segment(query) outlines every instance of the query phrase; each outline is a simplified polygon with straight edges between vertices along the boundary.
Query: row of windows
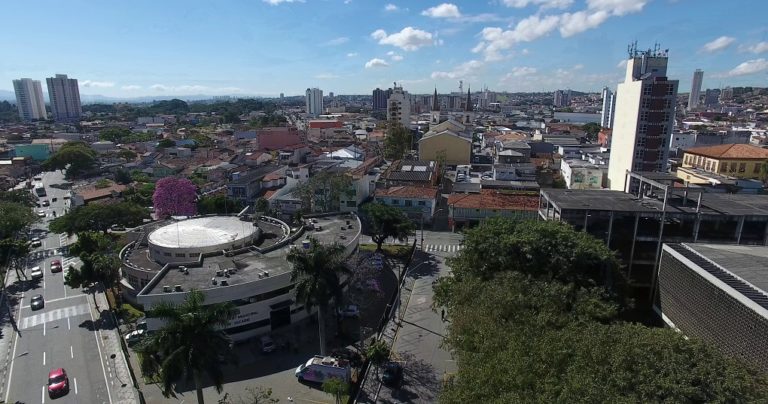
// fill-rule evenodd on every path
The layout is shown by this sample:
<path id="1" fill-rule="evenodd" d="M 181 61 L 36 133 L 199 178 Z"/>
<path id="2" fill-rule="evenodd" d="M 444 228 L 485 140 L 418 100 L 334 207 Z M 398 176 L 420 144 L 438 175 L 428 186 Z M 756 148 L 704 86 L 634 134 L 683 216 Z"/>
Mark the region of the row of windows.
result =
<path id="1" fill-rule="evenodd" d="M 403 206 L 409 207 L 413 206 L 413 201 L 409 199 L 407 199 L 402 202 L 404 202 Z M 391 202 L 392 205 L 400 205 L 400 200 L 396 199 L 392 199 Z M 426 201 L 421 200 L 423 201 L 417 201 L 417 206 L 426 206 Z"/>
<path id="2" fill-rule="evenodd" d="M 294 285 L 290 285 L 285 287 L 268 292 L 251 296 L 246 298 L 238 299 L 231 302 L 236 306 L 241 306 L 257 302 L 266 300 L 289 293 L 293 289 Z"/>

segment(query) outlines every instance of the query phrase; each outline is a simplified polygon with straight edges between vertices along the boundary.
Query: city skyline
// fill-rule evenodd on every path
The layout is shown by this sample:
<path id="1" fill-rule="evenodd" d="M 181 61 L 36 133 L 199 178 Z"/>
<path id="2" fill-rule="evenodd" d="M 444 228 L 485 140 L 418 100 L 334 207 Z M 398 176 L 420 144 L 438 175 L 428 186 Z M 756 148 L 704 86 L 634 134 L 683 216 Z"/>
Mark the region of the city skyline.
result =
<path id="1" fill-rule="evenodd" d="M 50 12 L 39 15 L 39 27 L 28 31 L 20 19 L 7 22 L 12 32 L 26 32 L 25 41 L 15 41 L 9 36 L 1 39 L 5 57 L 0 60 L 0 90 L 13 91 L 12 80 L 24 77 L 40 80 L 61 72 L 80 78 L 80 94 L 124 98 L 181 95 L 302 95 L 309 86 L 340 94 L 370 94 L 375 87 L 386 89 L 393 80 L 413 94 L 429 94 L 435 86 L 442 94 L 458 90 L 459 79 L 472 87 L 514 92 L 549 91 L 566 88 L 598 92 L 605 86 L 614 89 L 623 78 L 627 44 L 636 40 L 642 48 L 657 42 L 670 49 L 669 77 L 681 80 L 681 92 L 688 92 L 692 72 L 699 67 L 707 72 L 702 87 L 765 86 L 768 69 L 768 33 L 760 19 L 768 5 L 752 0 L 736 8 L 720 2 L 695 3 L 690 0 L 665 0 L 647 1 L 501 0 L 488 3 L 419 1 L 415 2 L 365 2 L 358 0 L 266 0 L 234 3 L 211 14 L 209 7 L 172 1 L 160 3 L 108 4 L 78 1 L 65 5 L 45 0 L 41 6 Z M 22 13 L 23 4 L 7 4 L 10 15 Z M 63 34 L 69 38 L 67 47 L 51 47 Z M 739 24 L 721 24 L 723 14 Z"/>

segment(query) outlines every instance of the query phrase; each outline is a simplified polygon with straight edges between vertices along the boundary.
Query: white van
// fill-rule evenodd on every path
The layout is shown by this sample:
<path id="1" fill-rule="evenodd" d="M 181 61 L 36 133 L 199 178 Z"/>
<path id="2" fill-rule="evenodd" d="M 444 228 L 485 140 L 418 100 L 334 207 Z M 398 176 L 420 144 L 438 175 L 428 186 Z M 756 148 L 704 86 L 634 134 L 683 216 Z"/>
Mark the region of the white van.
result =
<path id="1" fill-rule="evenodd" d="M 349 383 L 351 378 L 351 368 L 348 361 L 327 356 L 325 357 L 317 355 L 308 360 L 306 363 L 301 365 L 296 369 L 295 374 L 299 381 L 307 381 L 321 383 L 330 378 L 338 378 L 343 380 L 344 382 Z"/>

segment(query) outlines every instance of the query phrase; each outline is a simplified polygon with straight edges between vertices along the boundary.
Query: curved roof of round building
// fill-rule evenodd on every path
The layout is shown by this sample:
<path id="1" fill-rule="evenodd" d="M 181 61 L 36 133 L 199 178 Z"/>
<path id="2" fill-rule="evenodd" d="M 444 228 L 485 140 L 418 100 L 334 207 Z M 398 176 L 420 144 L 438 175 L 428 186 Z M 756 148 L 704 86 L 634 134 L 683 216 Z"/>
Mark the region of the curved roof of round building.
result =
<path id="1" fill-rule="evenodd" d="M 231 242 L 251 236 L 256 232 L 257 228 L 253 223 L 241 220 L 237 217 L 225 216 L 210 216 L 184 220 L 164 226 L 150 233 L 148 239 L 149 243 L 162 247 L 171 248 L 196 248 L 219 245 Z"/>

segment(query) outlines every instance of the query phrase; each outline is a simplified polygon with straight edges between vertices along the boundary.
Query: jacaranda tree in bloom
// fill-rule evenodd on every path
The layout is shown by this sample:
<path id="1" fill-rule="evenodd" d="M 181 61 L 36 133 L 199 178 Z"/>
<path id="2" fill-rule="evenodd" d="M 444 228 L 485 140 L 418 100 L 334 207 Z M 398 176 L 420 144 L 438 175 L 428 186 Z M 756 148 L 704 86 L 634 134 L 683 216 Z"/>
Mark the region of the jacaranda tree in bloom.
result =
<path id="1" fill-rule="evenodd" d="M 197 214 L 196 191 L 196 186 L 189 180 L 185 178 L 180 178 L 168 177 L 157 181 L 153 197 L 153 204 L 157 215 L 161 218 L 165 218 L 169 216 L 191 216 Z"/>

